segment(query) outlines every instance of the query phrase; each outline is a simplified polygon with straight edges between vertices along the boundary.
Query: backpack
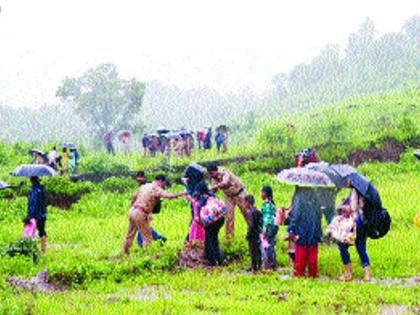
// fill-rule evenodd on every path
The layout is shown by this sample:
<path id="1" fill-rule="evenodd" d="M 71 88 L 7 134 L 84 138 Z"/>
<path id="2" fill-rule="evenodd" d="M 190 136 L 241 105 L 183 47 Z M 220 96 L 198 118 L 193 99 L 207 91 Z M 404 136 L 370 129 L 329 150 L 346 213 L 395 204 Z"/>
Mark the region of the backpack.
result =
<path id="1" fill-rule="evenodd" d="M 368 238 L 369 237 L 373 239 L 378 239 L 383 237 L 387 234 L 390 229 L 391 223 L 391 218 L 387 210 L 383 208 L 376 208 L 369 217 L 366 225 Z"/>

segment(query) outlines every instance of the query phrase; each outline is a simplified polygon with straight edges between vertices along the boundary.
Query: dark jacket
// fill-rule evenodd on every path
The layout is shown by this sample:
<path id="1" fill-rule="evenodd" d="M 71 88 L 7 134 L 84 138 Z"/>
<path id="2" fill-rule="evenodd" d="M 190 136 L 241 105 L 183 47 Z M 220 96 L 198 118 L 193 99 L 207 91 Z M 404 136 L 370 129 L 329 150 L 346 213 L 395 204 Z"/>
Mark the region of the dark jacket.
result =
<path id="1" fill-rule="evenodd" d="M 292 201 L 292 208 L 289 217 L 288 233 L 299 236 L 299 237 L 296 243 L 300 245 L 316 245 L 321 242 L 322 236 L 321 217 L 322 219 L 322 206 L 318 198 L 315 190 L 311 188 L 296 187 L 296 189 Z"/>
<path id="2" fill-rule="evenodd" d="M 249 212 L 247 220 L 248 221 L 248 225 L 247 240 L 255 239 L 259 239 L 259 236 L 262 232 L 262 222 L 263 224 L 262 213 L 256 208 L 252 208 Z"/>
<path id="3" fill-rule="evenodd" d="M 40 185 L 33 185 L 29 191 L 28 202 L 28 218 L 34 218 L 38 220 L 42 219 L 46 219 L 47 215 L 47 192 L 44 186 Z"/>

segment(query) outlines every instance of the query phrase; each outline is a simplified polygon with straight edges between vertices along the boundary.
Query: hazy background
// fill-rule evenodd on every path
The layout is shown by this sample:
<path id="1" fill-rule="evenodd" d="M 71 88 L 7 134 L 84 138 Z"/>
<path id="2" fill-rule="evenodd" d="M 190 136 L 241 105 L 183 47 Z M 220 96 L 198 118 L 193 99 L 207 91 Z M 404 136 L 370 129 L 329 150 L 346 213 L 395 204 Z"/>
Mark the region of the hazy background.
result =
<path id="1" fill-rule="evenodd" d="M 0 112 L 1 139 L 12 141 L 21 139 L 34 140 L 83 138 L 89 143 L 89 130 L 81 118 L 74 113 L 72 102 L 64 102 L 54 96 L 65 77 L 80 77 L 89 69 L 103 63 L 112 63 L 118 68 L 120 77 L 127 79 L 134 77 L 146 86 L 141 108 L 142 126 L 149 130 L 161 125 L 169 127 L 200 127 L 226 122 L 237 127 L 248 125 L 251 118 L 263 115 L 280 114 L 290 110 L 338 100 L 355 95 L 398 88 L 418 83 L 418 38 L 407 32 L 406 21 L 419 13 L 418 1 L 353 1 L 345 3 L 331 0 L 319 1 L 228 1 L 106 1 L 9 1 L 1 2 L 0 25 Z M 389 51 L 380 58 L 385 46 Z"/>

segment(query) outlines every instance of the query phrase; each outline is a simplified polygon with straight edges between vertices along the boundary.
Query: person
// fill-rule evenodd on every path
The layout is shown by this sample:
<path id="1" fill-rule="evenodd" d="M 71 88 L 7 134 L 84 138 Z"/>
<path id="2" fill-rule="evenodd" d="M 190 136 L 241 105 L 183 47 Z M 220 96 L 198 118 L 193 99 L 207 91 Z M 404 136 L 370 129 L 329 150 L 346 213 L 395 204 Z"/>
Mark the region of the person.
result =
<path id="1" fill-rule="evenodd" d="M 67 151 L 67 148 L 64 147 L 62 150 L 62 154 L 60 162 L 61 164 L 61 169 L 60 171 L 61 175 L 66 175 L 68 171 L 69 167 L 69 155 Z"/>
<path id="2" fill-rule="evenodd" d="M 110 154 L 115 155 L 115 151 L 112 142 L 112 131 L 107 131 L 103 136 L 103 141 L 105 145 L 106 149 L 109 155 Z"/>
<path id="3" fill-rule="evenodd" d="M 203 185 L 206 186 L 206 190 L 208 191 L 207 185 L 204 179 L 204 174 L 205 176 L 206 169 L 200 165 L 194 163 L 190 163 L 190 165 L 186 168 L 184 177 L 182 180 L 186 190 L 187 194 L 192 197 L 197 190 L 197 188 Z M 193 222 L 194 218 L 194 208 L 191 204 L 191 218 L 189 228 Z M 185 240 L 189 243 L 189 232 Z"/>
<path id="4" fill-rule="evenodd" d="M 342 204 L 337 207 L 338 214 L 327 227 L 326 232 L 327 232 L 327 236 L 339 242 L 344 244 L 353 245 L 356 237 L 356 222 L 355 211 L 349 206 Z"/>
<path id="5" fill-rule="evenodd" d="M 197 191 L 192 198 L 188 196 L 186 196 L 187 200 L 191 205 L 193 209 L 193 219 L 191 224 L 190 225 L 190 229 L 189 233 L 188 244 L 187 246 L 191 247 L 195 245 L 201 246 L 204 245 L 205 241 L 205 230 L 200 221 L 200 214 L 199 203 L 200 195 Z"/>
<path id="6" fill-rule="evenodd" d="M 262 240 L 262 250 L 263 264 L 265 269 L 271 269 L 275 270 L 277 266 L 275 247 L 276 236 L 278 231 L 278 226 L 274 225 L 274 221 L 276 214 L 275 204 L 273 198 L 273 189 L 269 186 L 264 186 L 261 192 L 261 196 L 263 200 L 262 213 L 263 220 L 261 240 Z"/>
<path id="7" fill-rule="evenodd" d="M 210 150 L 211 148 L 212 131 L 212 128 L 208 128 L 206 135 L 205 133 L 204 144 L 204 149 Z"/>
<path id="8" fill-rule="evenodd" d="M 49 166 L 55 169 L 56 169 L 56 161 L 57 157 L 56 146 L 53 146 L 51 151 L 48 154 L 48 160 Z"/>
<path id="9" fill-rule="evenodd" d="M 148 182 L 146 178 L 145 173 L 144 171 L 140 171 L 136 173 L 135 179 L 140 187 Z M 151 228 L 152 238 L 154 240 L 159 240 L 163 242 L 163 243 L 167 241 L 167 238 L 159 234 L 155 229 Z M 141 248 L 143 244 L 143 239 L 140 230 L 138 230 L 137 241 L 138 244 Z M 137 194 L 134 194 L 131 201 L 130 207 L 132 207 L 136 201 L 137 199 Z M 154 209 L 159 208 L 159 211 L 161 206 L 160 202 L 158 202 Z"/>
<path id="10" fill-rule="evenodd" d="M 204 146 L 205 134 L 204 130 L 199 130 L 198 133 L 197 137 L 199 149 L 204 149 Z"/>
<path id="11" fill-rule="evenodd" d="M 318 199 L 315 189 L 297 186 L 295 190 L 289 215 L 288 233 L 289 239 L 295 241 L 295 252 L 294 275 L 298 277 L 304 277 L 306 267 L 308 266 L 310 277 L 315 278 L 317 277 L 318 267 L 318 243 L 320 243 L 322 238 L 321 220 L 322 216 L 322 206 Z"/>
<path id="12" fill-rule="evenodd" d="M 70 149 L 69 156 L 69 168 L 68 170 L 70 174 L 73 174 L 75 172 L 76 164 L 76 158 L 73 150 Z"/>
<path id="13" fill-rule="evenodd" d="M 80 157 L 79 150 L 78 152 L 77 148 L 74 148 L 70 151 L 72 151 L 74 156 L 75 168 L 74 170 L 75 172 L 79 163 Z"/>
<path id="14" fill-rule="evenodd" d="M 143 247 L 149 246 L 152 240 L 152 235 L 150 226 L 150 222 L 152 218 L 152 210 L 159 203 L 160 198 L 171 199 L 177 198 L 186 194 L 184 192 L 175 194 L 163 192 L 166 184 L 166 177 L 162 174 L 156 176 L 153 182 L 142 185 L 138 190 L 135 202 L 130 208 L 128 216 L 129 222 L 127 232 L 123 244 L 123 252 L 128 254 L 137 230 L 141 231 L 143 243 Z"/>
<path id="15" fill-rule="evenodd" d="M 215 137 L 216 147 L 218 155 L 220 152 L 220 150 L 224 141 L 224 138 L 221 132 L 217 132 L 216 136 Z"/>
<path id="16" fill-rule="evenodd" d="M 367 234 L 366 226 L 364 221 L 365 211 L 368 210 L 364 199 L 354 187 L 350 194 L 338 208 L 338 210 L 351 212 L 355 214 L 356 232 L 355 244 L 364 272 L 364 281 L 370 281 L 370 261 L 366 250 Z M 352 269 L 350 256 L 348 249 L 352 242 L 344 241 L 338 243 L 340 254 L 344 267 L 345 274 L 339 278 L 339 280 L 346 281 L 352 281 Z"/>
<path id="17" fill-rule="evenodd" d="M 191 157 L 193 148 L 194 145 L 193 140 L 192 134 L 187 134 L 185 137 L 185 154 L 189 157 Z"/>
<path id="18" fill-rule="evenodd" d="M 260 236 L 262 232 L 262 214 L 255 206 L 255 201 L 254 196 L 248 194 L 245 198 L 245 204 L 248 210 L 248 230 L 246 238 L 248 242 L 249 248 L 249 254 L 251 258 L 251 265 L 250 270 L 257 271 L 261 269 L 262 260 L 261 255 L 261 245 Z"/>
<path id="19" fill-rule="evenodd" d="M 210 190 L 215 192 L 219 189 L 223 190 L 224 195 L 224 199 L 227 210 L 226 219 L 226 238 L 229 244 L 234 236 L 234 209 L 237 204 L 239 207 L 246 221 L 248 216 L 248 211 L 245 205 L 245 201 L 246 193 L 245 188 L 240 179 L 230 172 L 226 170 L 219 170 L 218 166 L 214 163 L 209 163 L 207 169 L 212 181 Z"/>
<path id="20" fill-rule="evenodd" d="M 149 146 L 148 152 L 149 151 L 151 156 L 154 157 L 156 156 L 156 154 L 159 150 L 159 143 L 158 139 L 156 135 L 151 135 Z"/>
<path id="21" fill-rule="evenodd" d="M 224 132 L 222 132 L 223 140 L 222 145 L 223 149 L 223 153 L 226 153 L 228 149 L 228 132 L 227 130 Z"/>
<path id="22" fill-rule="evenodd" d="M 220 249 L 220 245 L 218 236 L 219 232 L 223 225 L 225 220 L 223 216 L 214 222 L 205 226 L 205 255 L 210 265 L 212 266 L 223 265 L 223 257 L 222 253 Z M 198 200 L 198 213 L 200 213 L 201 209 L 205 206 L 208 201 L 210 197 L 215 198 L 211 191 L 208 190 L 207 186 L 204 182 L 200 182 L 197 186 L 194 195 L 199 195 L 195 198 Z M 217 200 L 218 204 L 221 202 Z"/>
<path id="23" fill-rule="evenodd" d="M 41 239 L 41 250 L 44 254 L 46 252 L 47 240 L 47 234 L 45 230 L 45 225 L 47 218 L 47 192 L 44 186 L 40 184 L 39 177 L 29 177 L 32 185 L 29 192 L 28 199 L 28 208 L 27 219 L 36 219 L 36 224 L 39 236 Z"/>
<path id="24" fill-rule="evenodd" d="M 44 155 L 40 154 L 42 153 L 34 152 L 34 156 L 33 163 L 35 164 L 42 165 L 47 164 L 48 158 Z"/>
<path id="25" fill-rule="evenodd" d="M 148 149 L 150 142 L 150 140 L 147 134 L 145 133 L 144 132 L 142 139 L 142 144 L 144 155 L 145 158 L 148 154 Z"/>

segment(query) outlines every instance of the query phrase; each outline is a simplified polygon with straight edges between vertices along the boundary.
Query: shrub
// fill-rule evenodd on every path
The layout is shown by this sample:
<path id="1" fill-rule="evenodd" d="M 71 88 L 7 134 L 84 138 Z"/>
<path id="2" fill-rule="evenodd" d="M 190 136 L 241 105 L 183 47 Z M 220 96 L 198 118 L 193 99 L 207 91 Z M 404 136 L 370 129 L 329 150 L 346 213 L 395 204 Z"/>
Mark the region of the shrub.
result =
<path id="1" fill-rule="evenodd" d="M 129 177 L 109 177 L 111 178 L 107 178 L 103 183 L 102 181 L 101 187 L 104 191 L 113 192 L 117 192 L 121 193 L 127 191 L 131 191 L 135 189 L 138 185 L 135 180 Z"/>
<path id="2" fill-rule="evenodd" d="M 127 165 L 116 162 L 115 161 L 112 156 L 101 154 L 93 154 L 93 155 L 86 157 L 82 160 L 79 168 L 80 172 L 93 173 L 99 174 L 102 173 L 112 173 L 117 174 L 126 173 L 129 171 L 129 167 Z"/>

